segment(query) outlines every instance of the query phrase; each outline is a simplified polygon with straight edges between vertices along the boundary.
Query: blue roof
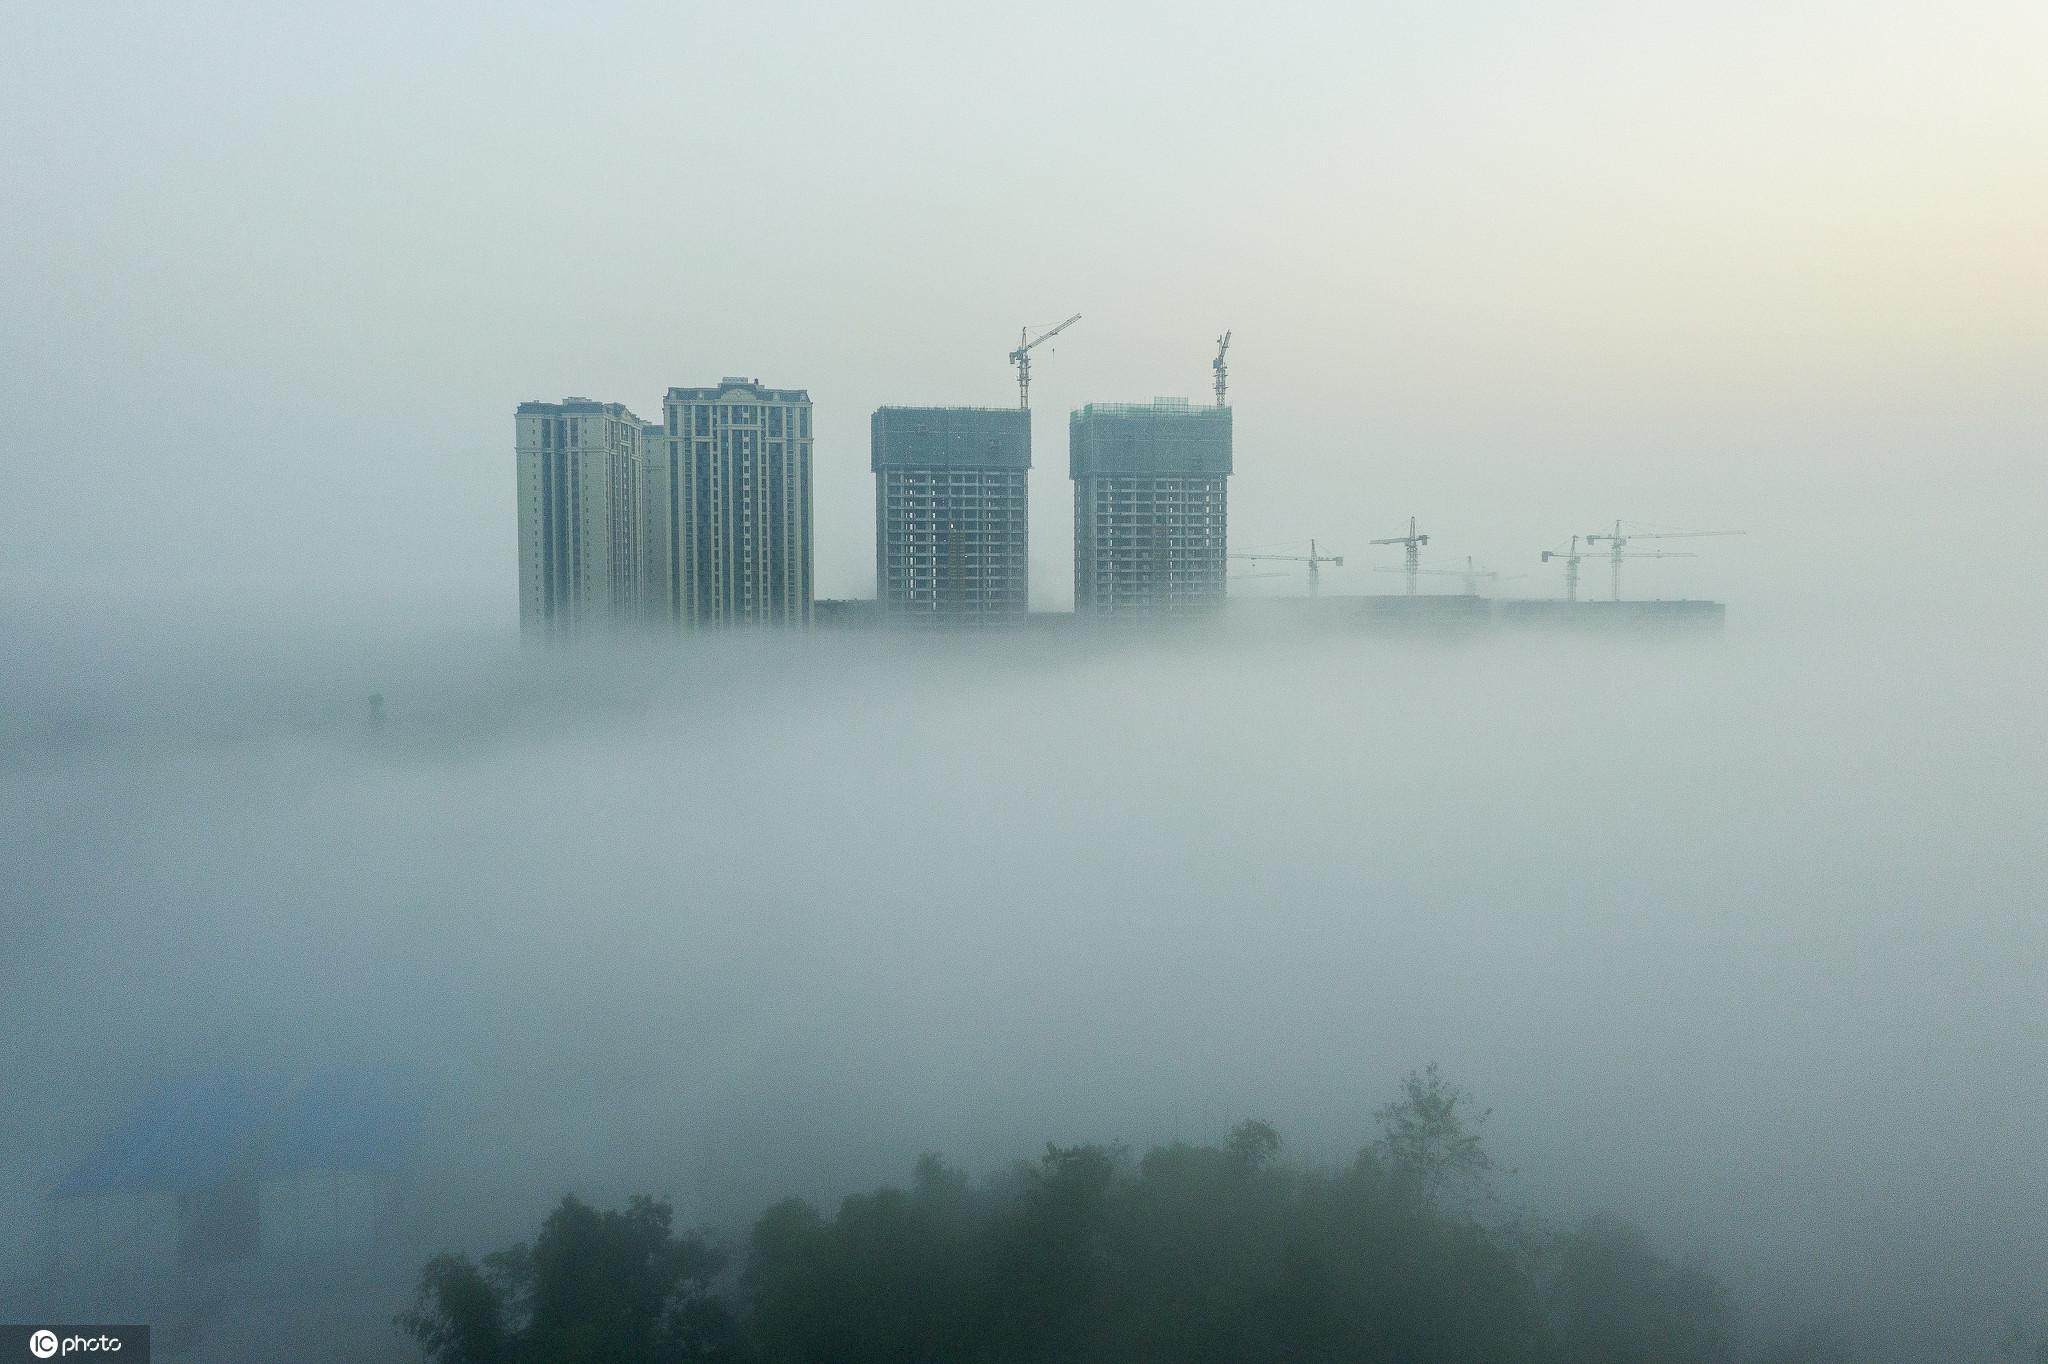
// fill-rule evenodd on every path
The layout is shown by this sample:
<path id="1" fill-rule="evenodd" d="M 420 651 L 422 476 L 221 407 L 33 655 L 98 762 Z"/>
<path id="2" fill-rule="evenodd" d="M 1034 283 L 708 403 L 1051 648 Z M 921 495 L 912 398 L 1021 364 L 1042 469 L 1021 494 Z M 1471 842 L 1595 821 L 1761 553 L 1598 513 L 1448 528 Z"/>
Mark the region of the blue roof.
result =
<path id="1" fill-rule="evenodd" d="M 217 1071 L 156 1086 L 55 1189 L 57 1197 L 121 1191 L 198 1192 L 236 1175 L 281 1175 L 313 1170 L 398 1171 L 408 1164 L 423 1125 L 425 1104 L 420 1084 L 402 1071 L 350 1066 L 318 1072 L 297 1083 L 269 1072 Z"/>
<path id="2" fill-rule="evenodd" d="M 329 1070 L 313 1077 L 290 1096 L 276 1140 L 270 1144 L 262 1166 L 265 1174 L 289 1174 L 309 1170 L 362 1170 L 396 1172 L 408 1166 L 424 1121 L 424 1099 L 419 1081 L 400 1072 L 359 1068 Z"/>

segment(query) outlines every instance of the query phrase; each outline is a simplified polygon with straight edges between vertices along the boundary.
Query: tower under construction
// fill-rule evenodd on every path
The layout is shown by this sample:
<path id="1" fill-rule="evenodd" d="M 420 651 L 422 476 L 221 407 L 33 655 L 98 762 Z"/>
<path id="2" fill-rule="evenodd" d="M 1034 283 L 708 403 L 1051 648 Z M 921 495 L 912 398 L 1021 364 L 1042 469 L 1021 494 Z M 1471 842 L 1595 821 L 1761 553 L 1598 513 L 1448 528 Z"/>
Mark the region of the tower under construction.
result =
<path id="1" fill-rule="evenodd" d="M 1160 398 L 1149 404 L 1090 404 L 1073 412 L 1070 419 L 1070 470 L 1075 490 L 1075 608 L 1078 615 L 1186 614 L 1219 609 L 1225 597 L 1227 481 L 1232 469 L 1232 415 L 1228 406 L 1194 408 L 1184 399 Z"/>
<path id="2" fill-rule="evenodd" d="M 871 462 L 875 480 L 877 598 L 884 617 L 894 622 L 970 626 L 1021 622 L 1028 608 L 1028 472 L 1031 462 L 1030 414 L 1020 409 L 882 407 L 872 415 Z"/>

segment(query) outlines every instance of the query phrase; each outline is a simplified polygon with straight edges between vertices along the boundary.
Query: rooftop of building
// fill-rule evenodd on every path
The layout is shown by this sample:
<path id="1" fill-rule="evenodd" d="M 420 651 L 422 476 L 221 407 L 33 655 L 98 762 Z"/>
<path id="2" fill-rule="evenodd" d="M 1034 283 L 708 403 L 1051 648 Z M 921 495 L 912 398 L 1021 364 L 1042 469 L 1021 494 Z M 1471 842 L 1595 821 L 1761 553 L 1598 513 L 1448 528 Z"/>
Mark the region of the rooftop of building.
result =
<path id="1" fill-rule="evenodd" d="M 269 1072 L 215 1071 L 161 1083 L 144 1095 L 53 1191 L 59 1198 L 118 1191 L 193 1192 L 214 1186 L 236 1172 L 286 1176 L 312 1170 L 397 1171 L 407 1166 L 422 1134 L 426 1104 L 424 1080 L 405 1068 L 351 1065 L 333 1067 L 299 1078 Z"/>
<path id="2" fill-rule="evenodd" d="M 556 402 L 541 400 L 524 400 L 517 406 L 517 415 L 607 415 L 636 422 L 641 420 L 623 404 L 602 402 L 585 397 L 571 396 Z"/>
<path id="3" fill-rule="evenodd" d="M 871 420 L 871 468 L 878 471 L 886 467 L 1026 470 L 1031 467 L 1031 428 L 1029 411 L 1019 408 L 919 408 L 886 406 L 876 410 Z"/>
<path id="4" fill-rule="evenodd" d="M 691 387 L 671 386 L 667 391 L 667 401 L 753 401 L 783 403 L 809 403 L 808 391 L 801 389 L 776 389 L 763 386 L 760 380 L 737 376 L 723 376 L 715 387 Z"/>
<path id="5" fill-rule="evenodd" d="M 886 404 L 876 409 L 877 415 L 882 413 L 901 414 L 990 414 L 1006 418 L 1028 418 L 1028 409 L 1012 406 L 995 407 L 967 405 L 925 406 Z"/>
<path id="6" fill-rule="evenodd" d="M 1227 418 L 1230 408 L 1211 405 L 1197 407 L 1189 399 L 1182 397 L 1155 397 L 1148 403 L 1091 403 L 1074 410 L 1073 417 L 1082 419 L 1122 417 L 1218 419 Z"/>
<path id="7" fill-rule="evenodd" d="M 1230 407 L 1196 407 L 1183 398 L 1157 398 L 1149 404 L 1127 403 L 1088 404 L 1071 412 L 1069 447 L 1070 475 L 1076 478 L 1099 474 L 1139 476 L 1177 474 L 1228 476 L 1232 471 L 1233 420 Z"/>

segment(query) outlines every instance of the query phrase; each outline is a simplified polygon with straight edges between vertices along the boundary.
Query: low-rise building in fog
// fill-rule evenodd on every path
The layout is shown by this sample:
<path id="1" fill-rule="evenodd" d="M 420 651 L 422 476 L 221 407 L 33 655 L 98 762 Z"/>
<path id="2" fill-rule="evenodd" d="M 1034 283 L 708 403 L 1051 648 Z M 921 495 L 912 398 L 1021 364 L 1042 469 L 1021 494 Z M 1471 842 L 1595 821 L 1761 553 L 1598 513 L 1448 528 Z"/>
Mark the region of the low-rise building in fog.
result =
<path id="1" fill-rule="evenodd" d="M 396 1235 L 404 1219 L 410 1169 L 426 1115 L 425 1089 L 410 1071 L 343 1065 L 297 1079 L 268 1072 L 217 1071 L 162 1083 L 141 1099 L 62 1180 L 51 1197 L 39 1272 L 52 1275 L 92 1272 L 148 1279 L 187 1266 L 293 1257 L 330 1258 L 364 1253 Z"/>
<path id="2" fill-rule="evenodd" d="M 1028 608 L 1028 473 L 1031 463 L 1030 412 L 1021 409 L 883 407 L 871 419 L 871 466 L 875 475 L 876 563 L 877 599 L 885 618 L 893 623 L 980 625 L 1021 623 Z"/>
<path id="3" fill-rule="evenodd" d="M 1089 404 L 1072 413 L 1070 421 L 1070 469 L 1075 491 L 1075 608 L 1077 615 L 1167 615 L 1206 612 L 1222 607 L 1225 591 L 1228 477 L 1232 470 L 1232 421 L 1229 407 L 1193 407 L 1185 399 L 1157 399 L 1151 404 Z"/>

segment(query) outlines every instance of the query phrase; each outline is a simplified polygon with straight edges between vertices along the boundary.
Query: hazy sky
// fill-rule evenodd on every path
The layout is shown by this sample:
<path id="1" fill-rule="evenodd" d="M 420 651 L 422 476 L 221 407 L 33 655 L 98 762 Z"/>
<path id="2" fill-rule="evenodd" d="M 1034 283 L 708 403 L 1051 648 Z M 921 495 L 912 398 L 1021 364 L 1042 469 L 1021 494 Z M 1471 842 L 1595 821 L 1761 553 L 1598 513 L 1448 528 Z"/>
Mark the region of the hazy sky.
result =
<path id="1" fill-rule="evenodd" d="M 1643 566 L 1643 590 L 1777 605 L 1882 589 L 2037 588 L 2048 558 L 2013 507 L 2042 499 L 2048 347 L 2048 10 L 2036 3 L 1022 4 L 670 6 L 9 6 L 0 22 L 0 386 L 11 491 L 0 505 L 0 591 L 273 597 L 515 619 L 511 409 L 518 399 L 588 393 L 655 415 L 663 389 L 738 372 L 809 389 L 817 405 L 817 580 L 821 596 L 872 592 L 867 416 L 880 403 L 1008 403 L 1016 327 L 1086 314 L 1038 367 L 1033 590 L 1041 607 L 1071 599 L 1064 414 L 1081 402 L 1206 395 L 1213 337 L 1234 329 L 1234 548 L 1321 541 L 1364 562 L 1363 542 L 1420 515 L 1446 561 L 1470 554 L 1531 575 L 1518 591 L 1556 591 L 1535 552 L 1609 518 L 1751 530 L 1688 561 Z M 1345 590 L 1382 590 L 1390 580 L 1345 569 Z"/>

